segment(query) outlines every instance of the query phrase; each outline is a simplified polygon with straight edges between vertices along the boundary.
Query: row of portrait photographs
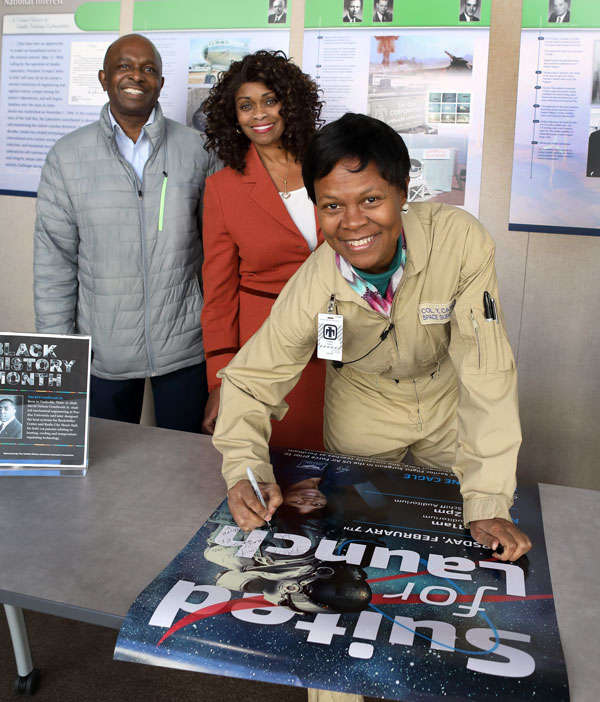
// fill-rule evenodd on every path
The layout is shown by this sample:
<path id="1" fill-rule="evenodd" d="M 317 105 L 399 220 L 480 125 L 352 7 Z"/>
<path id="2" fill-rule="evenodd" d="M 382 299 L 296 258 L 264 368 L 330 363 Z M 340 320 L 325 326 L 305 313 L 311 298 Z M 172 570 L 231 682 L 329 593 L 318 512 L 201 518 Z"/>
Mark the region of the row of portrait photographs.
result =
<path id="1" fill-rule="evenodd" d="M 548 23 L 570 23 L 571 0 L 549 0 L 548 9 Z M 479 22 L 481 17 L 481 0 L 458 0 L 458 18 L 461 23 Z M 346 23 L 363 23 L 363 0 L 344 0 L 342 21 Z M 374 0 L 372 22 L 383 23 L 393 23 L 393 0 Z M 269 24 L 278 23 L 285 23 L 287 19 L 287 0 L 272 0 L 269 4 L 268 20 Z"/>
<path id="2" fill-rule="evenodd" d="M 21 398 L 17 396 L 0 396 L 0 444 L 6 439 L 22 439 L 22 431 L 23 411 L 21 403 Z"/>
<path id="3" fill-rule="evenodd" d="M 571 0 L 549 0 L 548 5 L 548 23 L 570 23 Z M 460 0 L 459 22 L 480 22 L 481 0 Z"/>
<path id="4" fill-rule="evenodd" d="M 458 0 L 458 18 L 460 22 L 480 22 L 481 0 Z M 382 23 L 390 23 L 394 20 L 393 13 L 393 0 L 374 0 L 373 7 L 373 22 Z M 345 0 L 343 7 L 343 22 L 350 23 L 359 23 L 363 22 L 363 0 Z"/>
<path id="5" fill-rule="evenodd" d="M 363 20 L 363 4 L 362 0 L 345 0 L 343 6 L 343 12 L 342 21 L 346 23 L 361 23 Z M 393 20 L 393 0 L 374 0 L 373 9 L 373 22 L 382 23 L 391 23 Z"/>

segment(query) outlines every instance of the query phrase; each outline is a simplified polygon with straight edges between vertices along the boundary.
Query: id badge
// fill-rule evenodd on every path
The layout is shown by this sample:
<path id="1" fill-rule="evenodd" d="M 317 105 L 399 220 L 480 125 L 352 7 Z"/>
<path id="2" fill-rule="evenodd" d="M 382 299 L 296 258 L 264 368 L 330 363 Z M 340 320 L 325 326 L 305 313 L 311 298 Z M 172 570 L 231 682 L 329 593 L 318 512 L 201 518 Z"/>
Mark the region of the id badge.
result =
<path id="1" fill-rule="evenodd" d="M 317 357 L 321 359 L 337 361 L 342 361 L 343 329 L 343 315 L 335 314 L 320 313 L 318 316 L 318 334 Z"/>

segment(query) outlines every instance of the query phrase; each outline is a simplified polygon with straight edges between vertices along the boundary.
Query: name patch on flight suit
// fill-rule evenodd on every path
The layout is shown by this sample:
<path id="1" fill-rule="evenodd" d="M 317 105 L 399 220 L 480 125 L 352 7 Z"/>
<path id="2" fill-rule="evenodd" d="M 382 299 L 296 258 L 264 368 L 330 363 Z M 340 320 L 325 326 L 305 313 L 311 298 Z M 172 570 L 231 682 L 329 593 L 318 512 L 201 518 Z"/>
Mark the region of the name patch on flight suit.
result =
<path id="1" fill-rule="evenodd" d="M 452 300 L 454 301 L 444 303 L 434 302 L 424 302 L 419 305 L 418 312 L 420 321 L 422 325 L 444 323 L 448 322 L 457 300 Z"/>

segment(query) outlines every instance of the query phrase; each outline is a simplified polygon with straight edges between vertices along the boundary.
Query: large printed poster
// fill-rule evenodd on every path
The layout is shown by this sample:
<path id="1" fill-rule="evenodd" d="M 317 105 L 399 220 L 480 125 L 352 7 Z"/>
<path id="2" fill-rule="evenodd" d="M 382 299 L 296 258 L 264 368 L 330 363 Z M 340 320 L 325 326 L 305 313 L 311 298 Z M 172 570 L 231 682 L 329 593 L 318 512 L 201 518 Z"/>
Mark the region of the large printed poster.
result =
<path id="1" fill-rule="evenodd" d="M 119 3 L 102 0 L 89 1 L 61 0 L 59 10 L 50 11 L 45 4 L 3 8 L 0 90 L 0 194 L 35 195 L 47 152 L 60 137 L 95 120 L 107 98 L 100 85 L 98 75 L 107 47 L 118 37 Z M 166 116 L 202 130 L 203 123 L 199 108 L 220 71 L 227 69 L 231 62 L 259 49 L 289 50 L 289 18 L 274 20 L 270 0 L 231 0 L 226 3 L 199 3 L 192 0 L 181 0 L 176 4 L 166 0 L 135 3 L 133 30 L 147 36 L 155 43 L 162 57 L 165 83 L 159 100 Z"/>
<path id="2" fill-rule="evenodd" d="M 324 3 L 319 0 L 306 0 L 303 66 L 321 86 L 326 103 L 323 115 L 328 122 L 349 111 L 365 113 L 384 121 L 401 134 L 408 147 L 411 161 L 408 201 L 432 200 L 462 206 L 474 215 L 478 213 L 486 86 L 489 31 L 489 4 L 467 3 L 476 7 L 476 21 L 466 21 L 462 12 L 465 4 L 454 0 L 428 0 L 418 3 L 366 2 Z M 351 10 L 358 10 L 354 20 L 347 19 Z"/>
<path id="3" fill-rule="evenodd" d="M 596 235 L 600 234 L 600 3 L 580 0 L 532 0 L 523 4 L 523 26 L 521 40 L 513 170 L 509 228 L 513 230 Z"/>
<path id="4" fill-rule="evenodd" d="M 121 629 L 115 651 L 116 659 L 283 684 L 355 693 L 407 702 L 519 700 L 568 701 L 569 693 L 555 614 L 536 487 L 520 491 L 511 514 L 535 545 L 528 555 L 515 563 L 499 562 L 462 527 L 460 489 L 452 472 L 301 450 L 275 451 L 272 461 L 285 498 L 271 525 L 245 534 L 235 524 L 224 502 L 186 546 L 134 602 Z"/>

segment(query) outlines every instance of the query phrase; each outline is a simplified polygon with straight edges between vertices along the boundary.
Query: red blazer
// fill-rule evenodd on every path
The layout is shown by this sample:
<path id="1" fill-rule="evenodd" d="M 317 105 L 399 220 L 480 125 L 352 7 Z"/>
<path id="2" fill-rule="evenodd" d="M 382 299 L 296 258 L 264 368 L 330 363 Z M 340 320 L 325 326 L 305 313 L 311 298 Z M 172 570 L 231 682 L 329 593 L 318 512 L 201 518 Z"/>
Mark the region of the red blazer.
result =
<path id="1" fill-rule="evenodd" d="M 296 227 L 252 144 L 246 156 L 246 167 L 243 175 L 228 166 L 206 179 L 203 221 L 204 263 L 203 267 L 204 301 L 202 316 L 203 339 L 206 356 L 209 390 L 219 386 L 221 381 L 216 378 L 217 371 L 227 365 L 237 351 L 260 326 L 267 317 L 274 302 L 284 285 L 311 253 L 307 243 Z M 324 241 L 317 221 L 318 246 Z"/>

